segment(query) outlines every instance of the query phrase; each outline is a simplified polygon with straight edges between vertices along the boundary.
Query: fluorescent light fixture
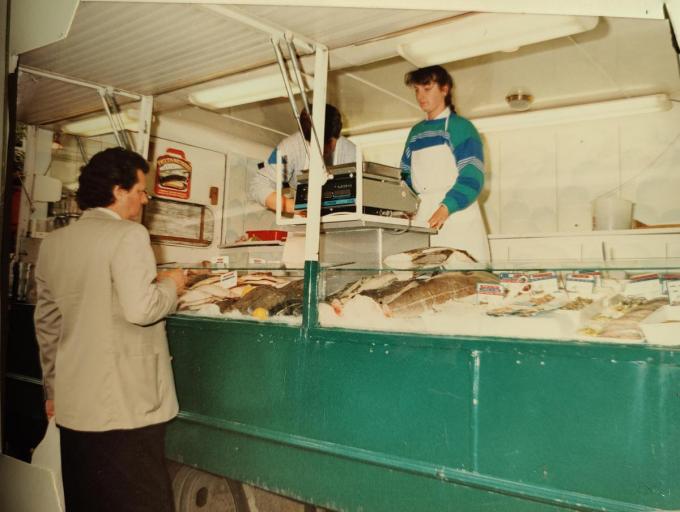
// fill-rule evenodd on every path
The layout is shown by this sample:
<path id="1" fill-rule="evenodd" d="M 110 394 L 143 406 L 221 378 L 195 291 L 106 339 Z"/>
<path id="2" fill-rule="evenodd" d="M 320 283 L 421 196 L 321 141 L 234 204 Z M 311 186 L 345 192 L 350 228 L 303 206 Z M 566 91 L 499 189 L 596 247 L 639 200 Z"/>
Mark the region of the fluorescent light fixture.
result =
<path id="1" fill-rule="evenodd" d="M 653 95 L 548 109 L 480 118 L 470 119 L 480 133 L 489 133 L 562 124 L 627 116 L 666 111 L 672 107 L 672 103 L 666 94 Z M 351 136 L 350 140 L 363 149 L 372 147 L 396 144 L 403 145 L 409 133 L 409 128 L 404 128 Z"/>
<path id="2" fill-rule="evenodd" d="M 280 73 L 274 73 L 235 81 L 215 87 L 195 92 L 189 95 L 189 100 L 195 104 L 219 109 L 252 103 L 259 101 L 287 96 L 283 79 Z M 303 74 L 303 80 L 307 89 L 311 88 L 309 77 Z M 300 93 L 299 86 L 293 85 L 292 89 L 295 95 Z"/>
<path id="3" fill-rule="evenodd" d="M 93 136 L 113 133 L 113 129 L 110 122 L 109 117 L 105 114 L 104 114 L 67 123 L 61 126 L 61 132 L 69 134 L 83 136 Z M 127 109 L 119 113 L 119 117 L 125 130 L 132 131 L 138 131 L 139 115 L 139 111 L 135 109 Z"/>
<path id="4" fill-rule="evenodd" d="M 485 133 L 562 124 L 611 118 L 664 111 L 669 110 L 672 106 L 670 99 L 666 94 L 653 95 L 569 106 L 511 114 L 472 119 L 474 124 L 480 132 Z"/>
<path id="5" fill-rule="evenodd" d="M 599 18 L 591 16 L 574 16 L 519 14 L 480 13 L 461 16 L 446 24 L 429 31 L 425 37 L 416 37 L 398 46 L 397 51 L 406 60 L 419 67 L 445 63 L 500 51 L 512 51 L 522 46 L 567 36 L 591 30 L 597 25 Z"/>

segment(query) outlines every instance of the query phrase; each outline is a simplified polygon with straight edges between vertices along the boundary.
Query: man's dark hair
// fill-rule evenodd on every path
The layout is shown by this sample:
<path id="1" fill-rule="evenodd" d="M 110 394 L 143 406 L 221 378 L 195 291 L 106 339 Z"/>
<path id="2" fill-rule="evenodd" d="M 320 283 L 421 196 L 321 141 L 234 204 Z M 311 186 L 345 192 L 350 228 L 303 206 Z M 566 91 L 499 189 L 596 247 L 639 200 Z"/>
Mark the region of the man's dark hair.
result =
<path id="1" fill-rule="evenodd" d="M 324 143 L 328 143 L 331 138 L 339 139 L 342 128 L 342 120 L 341 115 L 338 109 L 332 105 L 326 103 L 324 139 Z"/>
<path id="2" fill-rule="evenodd" d="M 455 112 L 455 108 L 452 102 L 452 97 L 451 93 L 453 86 L 453 79 L 449 72 L 441 66 L 435 65 L 417 69 L 407 73 L 404 78 L 404 82 L 406 86 L 425 85 L 431 82 L 436 82 L 441 87 L 447 85 L 449 88 L 448 92 L 445 98 L 446 105 L 451 108 L 452 111 Z"/>
<path id="3" fill-rule="evenodd" d="M 342 128 L 342 120 L 341 115 L 337 108 L 330 104 L 326 104 L 324 138 L 324 144 L 327 144 L 331 138 L 339 139 Z M 311 121 L 305 110 L 303 111 L 300 117 L 300 121 L 305 139 L 309 142 L 311 139 Z"/>
<path id="4" fill-rule="evenodd" d="M 132 151 L 117 147 L 104 150 L 94 155 L 87 164 L 80 168 L 79 186 L 76 196 L 77 203 L 82 210 L 98 207 L 106 207 L 114 203 L 113 189 L 117 185 L 126 190 L 130 190 L 137 182 L 137 171 L 139 170 L 146 174 L 149 170 L 149 165 L 143 157 Z"/>

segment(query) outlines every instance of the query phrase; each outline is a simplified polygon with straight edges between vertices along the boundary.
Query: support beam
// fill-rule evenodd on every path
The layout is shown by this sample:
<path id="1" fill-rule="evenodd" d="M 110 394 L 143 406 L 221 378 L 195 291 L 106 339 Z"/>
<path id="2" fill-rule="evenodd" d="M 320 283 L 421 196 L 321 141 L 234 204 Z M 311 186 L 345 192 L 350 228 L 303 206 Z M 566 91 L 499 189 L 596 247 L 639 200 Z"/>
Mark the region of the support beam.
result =
<path id="1" fill-rule="evenodd" d="M 230 7 L 214 5 L 203 5 L 205 9 L 247 25 L 269 35 L 274 40 L 285 39 L 286 34 L 292 34 L 297 47 L 302 49 L 308 53 L 314 53 L 314 42 L 299 34 L 293 33 L 287 29 L 277 26 L 246 13 L 236 7 Z"/>
<path id="2" fill-rule="evenodd" d="M 237 5 L 241 4 L 298 7 L 312 7 L 369 8 L 378 9 L 481 12 L 552 14 L 623 17 L 657 19 L 664 19 L 664 5 L 662 0 L 571 0 L 567 2 L 556 0 L 515 0 L 511 2 L 504 0 L 423 0 L 407 3 L 402 0 L 380 0 L 369 5 L 363 0 L 80 0 L 86 2 L 167 3 Z"/>
<path id="3" fill-rule="evenodd" d="M 153 114 L 153 96 L 142 96 L 141 101 L 138 123 L 138 131 L 136 137 L 136 151 L 146 159 L 149 160 L 149 149 L 150 137 Z"/>
<path id="4" fill-rule="evenodd" d="M 60 74 L 46 71 L 23 65 L 18 68 L 22 72 L 59 81 L 89 88 L 94 89 L 98 91 L 103 89 L 111 91 L 115 95 L 127 97 L 136 100 L 142 100 L 142 95 L 116 88 L 112 88 L 108 86 L 94 82 L 75 78 Z"/>
<path id="5" fill-rule="evenodd" d="M 310 162 L 305 252 L 305 261 L 318 261 L 319 251 L 321 202 L 321 191 L 325 178 L 325 169 L 322 151 L 318 144 L 310 144 Z M 325 123 L 325 110 L 327 86 L 328 60 L 328 49 L 322 45 L 317 45 L 315 61 L 313 106 L 312 119 L 320 143 L 323 147 Z"/>

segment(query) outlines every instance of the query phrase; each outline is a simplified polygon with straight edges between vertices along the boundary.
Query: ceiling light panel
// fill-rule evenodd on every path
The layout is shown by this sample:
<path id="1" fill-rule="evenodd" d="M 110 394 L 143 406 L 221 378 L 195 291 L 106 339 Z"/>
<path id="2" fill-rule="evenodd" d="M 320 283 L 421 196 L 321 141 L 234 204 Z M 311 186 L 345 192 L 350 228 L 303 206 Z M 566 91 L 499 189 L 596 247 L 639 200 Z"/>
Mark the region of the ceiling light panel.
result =
<path id="1" fill-rule="evenodd" d="M 427 35 L 423 37 L 415 37 L 398 45 L 397 50 L 402 57 L 418 67 L 422 67 L 465 59 L 498 51 L 513 51 L 523 46 L 579 33 L 593 29 L 599 21 L 599 17 L 483 13 L 462 16 L 445 25 L 428 30 Z"/>

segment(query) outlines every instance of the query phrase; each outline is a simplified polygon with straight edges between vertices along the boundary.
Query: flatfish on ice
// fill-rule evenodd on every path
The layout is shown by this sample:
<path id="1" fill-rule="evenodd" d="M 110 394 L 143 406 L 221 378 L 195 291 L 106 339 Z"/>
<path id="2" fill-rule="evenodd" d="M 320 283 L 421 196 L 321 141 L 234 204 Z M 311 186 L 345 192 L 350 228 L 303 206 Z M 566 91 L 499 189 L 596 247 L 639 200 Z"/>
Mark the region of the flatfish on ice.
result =
<path id="1" fill-rule="evenodd" d="M 437 306 L 451 300 L 467 297 L 476 293 L 476 284 L 481 281 L 498 281 L 497 277 L 487 272 L 444 272 L 421 282 L 416 282 L 416 286 L 407 288 L 386 304 L 383 304 L 383 310 L 386 316 L 395 317 L 415 317 L 431 311 Z"/>
<path id="2" fill-rule="evenodd" d="M 419 282 L 415 279 L 408 279 L 410 280 L 395 281 L 381 288 L 362 291 L 361 294 L 370 298 L 380 304 L 386 304 L 390 302 L 408 289 L 418 286 Z"/>
<path id="3" fill-rule="evenodd" d="M 388 256 L 384 260 L 385 265 L 392 268 L 408 269 L 419 268 L 417 269 L 434 268 L 458 263 L 462 264 L 471 263 L 476 263 L 475 259 L 465 251 L 453 248 L 445 247 L 429 247 L 425 248 L 414 249 L 400 253 Z"/>
<path id="4" fill-rule="evenodd" d="M 255 309 L 262 308 L 271 315 L 293 304 L 302 302 L 303 284 L 303 279 L 298 279 L 280 288 L 268 285 L 262 285 L 255 288 L 233 304 L 232 307 L 245 314 L 251 314 Z"/>

